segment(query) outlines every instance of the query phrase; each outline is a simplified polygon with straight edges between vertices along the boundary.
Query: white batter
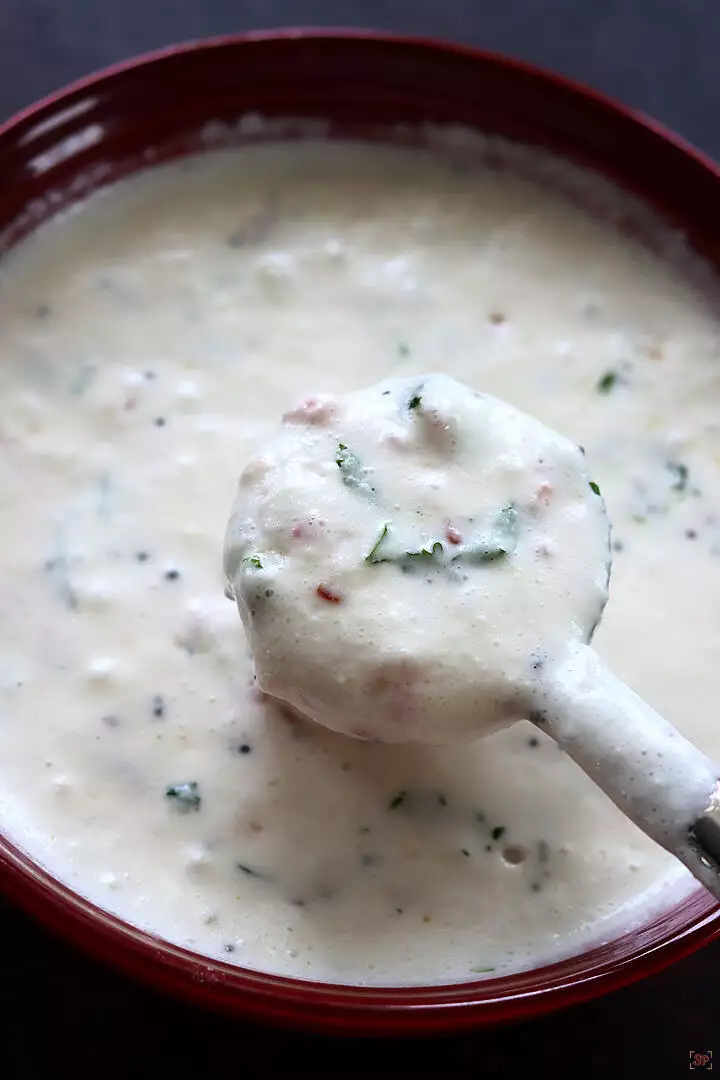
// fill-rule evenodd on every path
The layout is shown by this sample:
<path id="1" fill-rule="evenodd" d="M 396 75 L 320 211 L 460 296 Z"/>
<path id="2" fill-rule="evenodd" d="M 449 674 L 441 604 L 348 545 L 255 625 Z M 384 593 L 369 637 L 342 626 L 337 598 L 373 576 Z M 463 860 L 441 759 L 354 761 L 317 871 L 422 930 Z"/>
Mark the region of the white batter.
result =
<path id="1" fill-rule="evenodd" d="M 310 385 L 341 393 L 386 377 L 440 369 L 537 416 L 586 448 L 615 526 L 612 601 L 594 643 L 610 667 L 707 752 L 718 757 L 720 558 L 718 420 L 720 323 L 677 268 L 658 261 L 552 192 L 506 175 L 449 167 L 408 150 L 294 145 L 219 155 L 128 182 L 33 238 L 1 265 L 0 280 L 2 555 L 0 559 L 0 822 L 15 840 L 76 889 L 135 923 L 217 958 L 301 977 L 397 984 L 470 979 L 527 967 L 617 933 L 690 878 L 638 831 L 542 733 L 520 724 L 469 747 L 437 749 L 363 743 L 298 722 L 258 696 L 235 607 L 225 599 L 219 550 L 239 467 L 274 427 L 277 414 Z"/>

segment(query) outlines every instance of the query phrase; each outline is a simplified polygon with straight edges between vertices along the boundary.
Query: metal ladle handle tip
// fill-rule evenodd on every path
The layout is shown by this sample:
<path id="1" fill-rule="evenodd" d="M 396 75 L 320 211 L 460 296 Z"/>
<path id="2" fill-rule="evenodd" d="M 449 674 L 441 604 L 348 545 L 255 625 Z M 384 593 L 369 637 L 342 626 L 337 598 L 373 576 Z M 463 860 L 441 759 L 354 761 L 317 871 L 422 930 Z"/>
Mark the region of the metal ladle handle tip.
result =
<path id="1" fill-rule="evenodd" d="M 720 873 L 720 779 L 716 786 L 707 809 L 696 820 L 691 827 L 690 831 L 691 843 L 696 849 L 700 858 L 716 873 Z"/>

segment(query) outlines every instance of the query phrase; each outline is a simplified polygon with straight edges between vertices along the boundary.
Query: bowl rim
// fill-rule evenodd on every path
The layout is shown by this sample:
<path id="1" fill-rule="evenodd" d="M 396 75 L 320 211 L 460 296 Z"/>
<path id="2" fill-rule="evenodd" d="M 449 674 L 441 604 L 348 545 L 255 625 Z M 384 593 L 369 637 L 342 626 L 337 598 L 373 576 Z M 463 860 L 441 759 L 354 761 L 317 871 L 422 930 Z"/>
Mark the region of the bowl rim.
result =
<path id="1" fill-rule="evenodd" d="M 165 992 L 234 1015 L 336 1034 L 400 1035 L 454 1031 L 529 1017 L 595 997 L 655 973 L 720 936 L 720 905 L 709 905 L 705 892 L 696 889 L 678 905 L 640 928 L 640 942 L 618 958 L 602 946 L 584 951 L 575 957 L 509 976 L 446 985 L 407 987 L 367 987 L 299 980 L 246 969 L 195 953 L 137 928 L 91 902 L 51 875 L 0 831 L 0 889 L 20 907 L 84 951 L 122 971 Z M 561 88 L 584 107 L 594 103 L 616 119 L 622 118 L 653 133 L 710 174 L 720 190 L 720 168 L 709 156 L 643 113 L 567 77 L 519 59 L 443 39 L 368 29 L 337 27 L 282 27 L 188 41 L 145 52 L 92 72 L 26 106 L 0 124 L 0 140 L 11 138 L 29 123 L 38 126 L 46 114 L 79 94 L 98 90 L 118 76 L 183 55 L 209 53 L 218 48 L 240 49 L 254 43 L 315 40 L 395 45 L 477 62 L 479 68 L 493 66 Z M 653 940 L 653 930 L 670 914 L 674 925 L 659 939 Z M 613 948 L 626 938 L 636 939 L 639 932 L 631 931 L 608 943 Z"/>
<path id="2" fill-rule="evenodd" d="M 570 93 L 605 107 L 608 111 L 624 117 L 652 132 L 690 157 L 720 180 L 720 164 L 704 151 L 655 118 L 579 80 L 515 56 L 462 43 L 446 38 L 361 27 L 297 25 L 239 32 L 185 40 L 145 51 L 94 70 L 44 95 L 38 100 L 20 108 L 0 123 L 0 137 L 4 137 L 27 120 L 37 119 L 37 114 L 65 99 L 119 75 L 178 55 L 204 52 L 216 48 L 241 46 L 255 42 L 306 41 L 316 39 L 366 42 L 372 45 L 381 42 L 452 54 L 524 74 L 564 89 Z"/>

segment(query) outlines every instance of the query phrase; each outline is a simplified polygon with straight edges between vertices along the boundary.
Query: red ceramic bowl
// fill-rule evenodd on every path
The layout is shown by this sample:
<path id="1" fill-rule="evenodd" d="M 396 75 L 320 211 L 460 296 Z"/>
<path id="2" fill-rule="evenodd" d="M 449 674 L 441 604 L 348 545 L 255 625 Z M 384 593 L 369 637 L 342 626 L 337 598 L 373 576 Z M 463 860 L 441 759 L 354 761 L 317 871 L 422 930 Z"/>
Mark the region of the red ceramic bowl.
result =
<path id="1" fill-rule="evenodd" d="M 607 175 L 649 202 L 720 269 L 720 172 L 709 160 L 652 122 L 593 93 L 518 62 L 456 46 L 373 33 L 286 31 L 222 39 L 170 48 L 94 75 L 24 111 L 0 128 L 0 245 L 11 245 L 62 206 L 110 180 L 152 163 L 200 149 L 200 130 L 207 121 L 232 121 L 252 111 L 266 116 L 325 118 L 332 134 L 387 139 L 387 125 L 427 121 L 460 123 L 546 147 Z M 657 971 L 720 935 L 720 910 L 700 889 L 635 931 L 571 959 L 513 976 L 447 987 L 370 989 L 318 984 L 256 973 L 197 955 L 139 931 L 91 905 L 47 874 L 0 834 L 0 886 L 19 905 L 90 953 L 161 989 L 206 1006 L 237 1015 L 335 1033 L 399 1034 L 445 1032 L 527 1017 L 596 996 Z"/>

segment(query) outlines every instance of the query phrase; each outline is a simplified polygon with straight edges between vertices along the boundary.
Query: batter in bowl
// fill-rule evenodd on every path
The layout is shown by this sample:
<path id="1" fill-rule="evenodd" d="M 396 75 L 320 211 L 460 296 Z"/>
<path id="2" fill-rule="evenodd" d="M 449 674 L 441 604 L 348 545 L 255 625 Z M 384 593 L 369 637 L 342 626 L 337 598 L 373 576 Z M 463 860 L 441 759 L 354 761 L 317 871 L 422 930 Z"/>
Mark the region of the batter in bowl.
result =
<path id="1" fill-rule="evenodd" d="M 239 467 L 274 428 L 277 415 L 312 385 L 336 394 L 388 377 L 440 370 L 531 413 L 586 449 L 614 525 L 613 599 L 594 643 L 610 667 L 712 757 L 720 754 L 716 723 L 720 532 L 717 516 L 720 323 L 686 266 L 658 259 L 545 184 L 489 170 L 453 166 L 428 153 L 358 145 L 292 144 L 209 155 L 134 178 L 41 231 L 3 261 L 0 282 L 3 531 L 0 672 L 0 827 L 71 887 L 130 921 L 207 955 L 282 974 L 355 983 L 408 984 L 471 979 L 534 966 L 617 934 L 692 885 L 689 876 L 634 828 L 540 731 L 520 723 L 475 745 L 442 749 L 361 743 L 301 722 L 259 696 L 235 609 L 224 597 L 220 547 Z"/>

